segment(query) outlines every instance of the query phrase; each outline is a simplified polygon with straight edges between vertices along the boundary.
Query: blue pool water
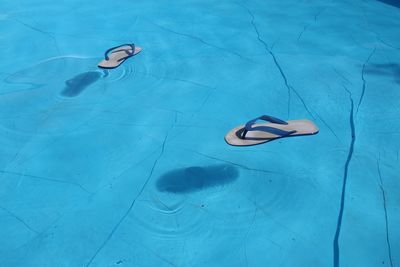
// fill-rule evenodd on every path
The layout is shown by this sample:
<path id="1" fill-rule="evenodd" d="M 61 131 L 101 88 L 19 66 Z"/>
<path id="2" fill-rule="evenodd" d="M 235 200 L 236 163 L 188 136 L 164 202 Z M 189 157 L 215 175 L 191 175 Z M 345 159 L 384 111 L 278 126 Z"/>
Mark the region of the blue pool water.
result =
<path id="1" fill-rule="evenodd" d="M 0 266 L 328 266 L 400 266 L 400 166 L 399 161 L 400 139 L 400 3 L 394 0 L 328 1 L 251 0 L 247 1 L 97 1 L 1 0 L 0 5 Z M 282 139 L 254 147 L 232 147 L 225 143 L 224 136 L 230 129 L 264 113 L 284 119 L 311 119 L 321 129 L 317 135 Z M 108 73 L 96 68 L 105 50 L 116 45 L 132 42 L 142 47 L 144 51 Z"/>

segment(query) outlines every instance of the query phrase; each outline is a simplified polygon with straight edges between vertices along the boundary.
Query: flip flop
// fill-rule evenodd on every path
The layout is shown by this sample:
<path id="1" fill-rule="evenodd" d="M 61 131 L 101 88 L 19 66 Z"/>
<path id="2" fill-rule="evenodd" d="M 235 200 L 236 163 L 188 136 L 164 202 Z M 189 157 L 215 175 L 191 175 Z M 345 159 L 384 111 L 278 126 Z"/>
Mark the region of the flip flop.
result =
<path id="1" fill-rule="evenodd" d="M 308 120 L 292 120 L 286 121 L 270 116 L 264 115 L 249 121 L 244 125 L 236 127 L 227 133 L 224 140 L 230 145 L 237 146 L 248 146 L 262 144 L 279 138 L 306 135 L 312 135 L 318 133 L 318 127 L 312 122 Z M 259 120 L 264 120 L 270 123 L 255 123 Z"/>
<path id="2" fill-rule="evenodd" d="M 123 63 L 126 59 L 135 55 L 139 53 L 142 49 L 138 47 L 133 44 L 126 44 L 114 47 L 113 47 L 109 49 L 105 52 L 105 59 L 101 61 L 98 65 L 99 68 L 108 69 L 112 69 L 117 67 Z"/>

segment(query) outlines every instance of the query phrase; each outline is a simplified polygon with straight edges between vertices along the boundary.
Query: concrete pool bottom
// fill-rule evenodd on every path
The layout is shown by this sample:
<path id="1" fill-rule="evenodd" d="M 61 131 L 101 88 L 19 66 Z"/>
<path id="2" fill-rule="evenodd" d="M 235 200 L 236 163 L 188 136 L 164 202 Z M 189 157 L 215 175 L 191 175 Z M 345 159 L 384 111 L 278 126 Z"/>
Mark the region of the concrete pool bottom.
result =
<path id="1" fill-rule="evenodd" d="M 399 255 L 398 232 L 398 163 L 397 102 L 399 84 L 397 80 L 398 50 L 396 8 L 375 1 L 359 3 L 333 2 L 318 5 L 248 2 L 245 7 L 230 3 L 193 3 L 192 13 L 179 12 L 178 4 L 154 9 L 142 2 L 126 3 L 126 12 L 110 13 L 117 18 L 107 31 L 98 28 L 100 18 L 86 16 L 87 23 L 80 22 L 76 13 L 88 11 L 94 6 L 82 5 L 72 13 L 62 12 L 70 6 L 66 3 L 55 6 L 36 2 L 53 9 L 66 24 L 54 23 L 55 19 L 42 14 L 34 21 L 29 18 L 30 7 L 8 5 L 6 9 L 23 11 L 5 22 L 12 46 L 7 47 L 2 71 L 13 75 L 1 75 L 1 180 L 2 220 L 1 265 L 10 266 L 82 265 L 197 266 L 334 265 L 334 241 L 340 211 L 344 171 L 348 170 L 341 229 L 338 241 L 341 266 L 370 266 L 395 264 Z M 237 149 L 225 146 L 223 136 L 230 128 L 263 113 L 290 118 L 314 117 L 322 132 L 311 138 L 284 140 L 253 148 Z M 147 49 L 123 68 L 82 87 L 72 87 L 80 91 L 74 97 L 61 95 L 68 80 L 77 81 L 82 73 L 96 72 L 95 65 L 104 48 L 115 44 L 113 40 L 129 41 L 126 28 L 119 25 L 132 25 L 129 33 Z M 45 47 L 20 56 L 21 51 L 30 51 L 31 47 L 17 42 L 19 35 Z M 199 184 L 196 177 L 211 177 L 210 168 L 225 182 L 215 185 L 206 179 Z M 108 10 L 108 4 L 99 2 L 95 6 L 97 10 Z M 188 184 L 180 187 L 172 186 L 188 176 Z M 17 21 L 52 34 L 43 34 Z M 355 138 L 351 154 L 352 134 Z M 59 52 L 53 47 L 56 40 Z M 99 43 L 93 48 L 93 40 Z"/>

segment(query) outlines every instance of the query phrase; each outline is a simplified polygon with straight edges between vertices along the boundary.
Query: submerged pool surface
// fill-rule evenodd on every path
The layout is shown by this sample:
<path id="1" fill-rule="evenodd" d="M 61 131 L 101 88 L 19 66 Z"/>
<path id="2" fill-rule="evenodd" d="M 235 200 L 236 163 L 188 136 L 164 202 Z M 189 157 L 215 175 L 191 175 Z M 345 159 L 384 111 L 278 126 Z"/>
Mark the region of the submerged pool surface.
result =
<path id="1" fill-rule="evenodd" d="M 0 266 L 400 266 L 400 166 L 399 162 L 400 136 L 400 6 L 398 1 L 286 1 L 75 1 L 20 0 L 0 2 Z M 286 119 L 310 119 L 321 129 L 317 135 L 281 139 L 253 147 L 232 147 L 225 143 L 224 136 L 229 130 L 263 114 Z M 141 53 L 123 63 L 119 68 L 105 72 L 96 67 L 106 49 L 123 43 L 134 43 L 144 49 Z"/>

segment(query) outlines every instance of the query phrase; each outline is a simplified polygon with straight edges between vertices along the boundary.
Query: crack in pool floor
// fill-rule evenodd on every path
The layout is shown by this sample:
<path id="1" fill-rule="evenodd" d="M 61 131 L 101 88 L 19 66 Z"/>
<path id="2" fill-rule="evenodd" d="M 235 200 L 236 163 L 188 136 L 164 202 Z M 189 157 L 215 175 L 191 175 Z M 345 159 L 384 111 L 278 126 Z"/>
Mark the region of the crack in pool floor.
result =
<path id="1" fill-rule="evenodd" d="M 204 157 L 222 162 L 227 163 L 234 166 L 240 167 L 240 168 L 252 171 L 260 172 L 270 174 L 279 174 L 284 175 L 281 173 L 261 169 L 251 168 L 249 167 L 241 164 L 226 160 L 215 157 L 198 152 L 197 151 L 189 150 L 190 151 L 194 153 Z"/>
<path id="2" fill-rule="evenodd" d="M 366 60 L 363 64 L 361 74 L 361 78 L 363 83 L 362 88 L 361 94 L 357 107 L 356 111 L 356 115 L 357 115 L 360 105 L 361 107 L 362 100 L 363 100 L 366 88 L 366 82 L 364 74 L 365 74 L 365 68 L 367 65 L 369 61 L 375 52 L 376 50 L 376 48 L 374 48 Z"/>
<path id="3" fill-rule="evenodd" d="M 384 188 L 383 180 L 382 178 L 380 166 L 380 157 L 378 157 L 377 161 L 377 165 L 379 181 L 379 186 L 382 193 L 383 205 L 385 217 L 385 221 L 386 237 L 386 242 L 387 242 L 389 258 L 391 267 L 395 266 L 393 264 L 390 241 L 389 234 L 388 215 L 387 213 L 386 194 Z"/>
<path id="4" fill-rule="evenodd" d="M 80 184 L 78 183 L 65 180 L 57 179 L 34 175 L 26 174 L 15 172 L 0 170 L 0 173 L 4 175 L 4 174 L 8 174 L 17 176 L 21 177 L 25 177 L 33 179 L 51 182 L 67 184 L 79 187 L 82 190 L 89 194 L 92 193 Z"/>
<path id="5" fill-rule="evenodd" d="M 165 76 L 165 77 L 160 76 L 147 72 L 142 72 L 138 71 L 137 73 L 146 76 L 146 75 L 152 77 L 156 79 L 165 80 L 176 81 L 184 83 L 186 83 L 200 87 L 211 89 L 213 89 L 214 88 L 208 85 L 197 82 L 184 79 L 172 77 Z"/>
<path id="6" fill-rule="evenodd" d="M 336 138 L 341 144 L 342 142 L 341 140 L 333 129 L 319 114 L 320 113 L 316 112 L 315 111 L 316 115 L 328 129 Z"/>
<path id="7" fill-rule="evenodd" d="M 301 41 L 300 40 L 302 36 L 312 24 L 316 24 L 317 22 L 318 17 L 324 12 L 327 7 L 325 7 L 323 8 L 317 12 L 314 16 L 314 22 L 312 23 L 310 23 L 304 26 L 303 29 L 298 36 L 297 41 Z"/>
<path id="8" fill-rule="evenodd" d="M 120 219 L 107 236 L 106 239 L 102 242 L 100 246 L 95 252 L 86 265 L 87 267 L 91 265 L 94 260 L 101 251 L 107 244 L 110 240 L 119 227 L 123 222 L 129 214 L 131 210 L 132 210 L 137 199 L 140 197 L 151 178 L 156 167 L 158 162 L 162 156 L 164 152 L 167 139 L 170 132 L 173 127 L 167 132 L 167 133 L 164 138 L 159 155 L 158 156 L 154 162 L 148 176 L 136 197 L 132 200 L 130 205 L 126 211 Z"/>
<path id="9" fill-rule="evenodd" d="M 38 231 L 34 229 L 20 217 L 14 213 L 7 209 L 1 206 L 0 205 L 0 210 L 2 210 L 4 211 L 12 217 L 21 223 L 28 229 L 32 232 L 36 234 L 40 234 L 39 233 Z"/>
<path id="10" fill-rule="evenodd" d="M 45 31 L 37 27 L 31 25 L 27 23 L 16 18 L 14 18 L 14 22 L 15 21 L 28 28 L 32 30 L 40 33 L 45 35 L 53 40 L 55 47 L 56 50 L 59 56 L 63 55 L 62 54 L 58 44 L 58 42 L 55 36 L 55 34 L 47 31 Z"/>
<path id="11" fill-rule="evenodd" d="M 307 112 L 314 120 L 315 118 L 309 109 L 304 100 L 297 90 L 292 86 L 290 85 L 286 75 L 277 59 L 276 55 L 273 52 L 269 47 L 269 46 L 261 37 L 259 30 L 254 21 L 255 21 L 255 17 L 253 13 L 252 13 L 250 9 L 243 5 L 238 3 L 238 5 L 245 9 L 251 17 L 252 18 L 251 23 L 255 32 L 256 32 L 258 41 L 262 44 L 267 52 L 272 58 L 283 80 L 288 93 L 288 98 L 287 109 L 288 117 L 290 117 L 291 90 L 292 91 L 293 91 L 299 99 Z"/>
<path id="12" fill-rule="evenodd" d="M 252 60 L 247 58 L 235 52 L 233 52 L 225 48 L 217 46 L 208 42 L 203 40 L 202 38 L 192 35 L 184 33 L 178 32 L 169 28 L 160 25 L 152 22 L 149 23 L 165 31 L 178 35 L 194 40 L 195 40 L 205 45 L 228 53 L 236 56 L 244 60 L 250 61 L 254 61 Z"/>
<path id="13" fill-rule="evenodd" d="M 349 120 L 350 124 L 351 134 L 351 141 L 348 154 L 345 165 L 344 170 L 342 189 L 341 195 L 340 208 L 338 216 L 336 230 L 333 243 L 333 249 L 334 261 L 333 263 L 334 267 L 338 267 L 340 265 L 339 261 L 340 257 L 339 243 L 339 239 L 343 215 L 345 204 L 345 199 L 346 189 L 348 174 L 349 167 L 353 154 L 354 150 L 354 146 L 356 139 L 356 134 L 354 120 L 354 105 L 352 97 L 351 92 L 345 88 L 349 94 L 351 105 Z"/>
<path id="14" fill-rule="evenodd" d="M 252 219 L 248 228 L 245 235 L 244 240 L 244 253 L 246 265 L 247 267 L 248 265 L 247 248 L 247 242 L 248 236 L 250 232 L 254 227 L 254 225 L 256 218 L 258 209 L 257 206 L 256 206 Z"/>
<path id="15" fill-rule="evenodd" d="M 377 37 L 378 40 L 383 44 L 384 44 L 384 45 L 397 50 L 400 50 L 400 47 L 397 47 L 392 45 L 385 41 L 386 40 L 381 39 L 381 37 Z"/>

